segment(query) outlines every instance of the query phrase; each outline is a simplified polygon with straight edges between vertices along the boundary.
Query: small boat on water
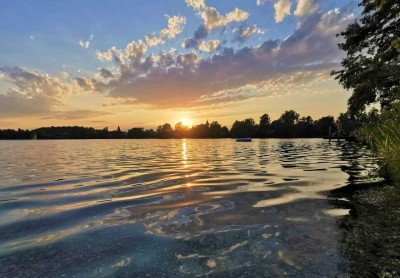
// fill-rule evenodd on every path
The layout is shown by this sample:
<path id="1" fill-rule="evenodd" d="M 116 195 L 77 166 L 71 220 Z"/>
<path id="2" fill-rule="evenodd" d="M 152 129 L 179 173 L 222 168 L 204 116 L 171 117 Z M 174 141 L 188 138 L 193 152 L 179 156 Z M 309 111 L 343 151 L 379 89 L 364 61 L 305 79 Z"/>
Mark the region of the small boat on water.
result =
<path id="1" fill-rule="evenodd" d="M 237 137 L 236 142 L 252 142 L 252 138 L 248 137 L 250 138 L 238 138 Z"/>

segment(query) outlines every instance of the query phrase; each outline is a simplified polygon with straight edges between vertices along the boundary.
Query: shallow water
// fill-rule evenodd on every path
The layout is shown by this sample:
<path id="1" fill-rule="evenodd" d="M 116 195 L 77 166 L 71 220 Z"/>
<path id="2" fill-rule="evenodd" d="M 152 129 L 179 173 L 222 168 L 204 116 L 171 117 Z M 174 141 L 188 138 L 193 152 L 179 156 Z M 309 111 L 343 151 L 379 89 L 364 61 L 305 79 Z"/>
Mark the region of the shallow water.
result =
<path id="1" fill-rule="evenodd" d="M 349 253 L 343 250 L 343 233 L 338 221 L 349 216 L 350 207 L 349 200 L 330 191 L 369 178 L 377 166 L 372 153 L 364 147 L 349 143 L 327 142 L 319 139 L 273 140 L 254 140 L 250 143 L 238 143 L 231 139 L 215 140 L 112 140 L 0 141 L 0 277 L 192 277 L 196 276 L 271 277 L 293 276 L 298 277 L 346 277 L 349 272 Z"/>

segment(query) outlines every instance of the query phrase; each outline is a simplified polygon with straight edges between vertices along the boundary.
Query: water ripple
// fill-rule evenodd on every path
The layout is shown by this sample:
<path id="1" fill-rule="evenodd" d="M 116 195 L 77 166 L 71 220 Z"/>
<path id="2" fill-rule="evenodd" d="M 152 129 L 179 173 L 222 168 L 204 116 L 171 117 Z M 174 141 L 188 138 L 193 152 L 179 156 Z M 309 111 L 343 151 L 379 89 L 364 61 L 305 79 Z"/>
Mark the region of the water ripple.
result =
<path id="1" fill-rule="evenodd" d="M 345 271 L 341 266 L 344 260 L 337 249 L 338 231 L 335 222 L 337 217 L 348 213 L 348 209 L 333 207 L 326 196 L 330 190 L 354 183 L 377 181 L 377 177 L 371 176 L 377 166 L 369 150 L 362 146 L 343 143 L 328 143 L 321 140 L 255 140 L 251 143 L 238 143 L 228 140 L 97 140 L 75 141 L 0 141 L 0 195 L 0 260 L 2 277 L 23 276 L 77 276 L 100 277 L 118 275 L 183 277 L 188 276 L 222 274 L 246 276 L 247 271 L 252 268 L 255 276 L 303 275 L 310 277 L 323 273 L 328 277 Z M 38 263 L 32 264 L 32 257 Z"/>

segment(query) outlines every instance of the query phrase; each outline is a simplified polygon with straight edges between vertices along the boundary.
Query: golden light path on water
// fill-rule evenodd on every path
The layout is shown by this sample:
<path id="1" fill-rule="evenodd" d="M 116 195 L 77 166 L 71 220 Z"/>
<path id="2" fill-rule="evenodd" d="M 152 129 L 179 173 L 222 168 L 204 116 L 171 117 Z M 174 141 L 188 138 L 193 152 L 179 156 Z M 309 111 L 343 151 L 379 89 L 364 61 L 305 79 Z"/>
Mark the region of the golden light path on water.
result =
<path id="1" fill-rule="evenodd" d="M 76 276 L 85 277 L 119 275 L 174 277 L 190 277 L 198 275 L 218 275 L 245 276 L 250 272 L 256 276 L 312 276 L 323 273 L 327 277 L 345 272 L 345 259 L 339 251 L 340 235 L 336 220 L 349 212 L 346 199 L 332 199 L 328 192 L 349 184 L 349 173 L 366 178 L 376 166 L 374 158 L 365 147 L 347 143 L 330 143 L 317 139 L 278 140 L 254 140 L 250 143 L 238 143 L 231 139 L 205 140 L 177 139 L 168 140 L 4 141 L 0 143 L 0 259 L 2 276 Z"/>

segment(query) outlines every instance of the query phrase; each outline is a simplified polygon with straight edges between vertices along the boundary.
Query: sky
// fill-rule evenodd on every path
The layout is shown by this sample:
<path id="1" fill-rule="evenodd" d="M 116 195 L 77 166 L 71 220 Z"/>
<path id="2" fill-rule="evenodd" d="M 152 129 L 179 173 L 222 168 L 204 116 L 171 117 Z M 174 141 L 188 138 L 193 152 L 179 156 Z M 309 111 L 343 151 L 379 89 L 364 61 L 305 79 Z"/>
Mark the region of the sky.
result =
<path id="1" fill-rule="evenodd" d="M 359 12 L 356 1 L 336 0 L 90 0 L 0 0 L 0 129 L 11 128 L 31 129 L 46 126 L 75 125 L 114 129 L 119 126 L 124 130 L 134 127 L 154 128 L 166 122 L 174 124 L 186 118 L 193 125 L 215 120 L 230 127 L 234 121 L 252 117 L 258 122 L 260 116 L 266 112 L 275 120 L 286 110 L 293 109 L 304 116 L 310 115 L 315 119 L 328 115 L 336 116 L 345 111 L 350 93 L 342 88 L 330 74 L 331 70 L 340 68 L 340 62 L 345 54 L 336 47 L 341 39 L 335 35 L 358 18 Z"/>

